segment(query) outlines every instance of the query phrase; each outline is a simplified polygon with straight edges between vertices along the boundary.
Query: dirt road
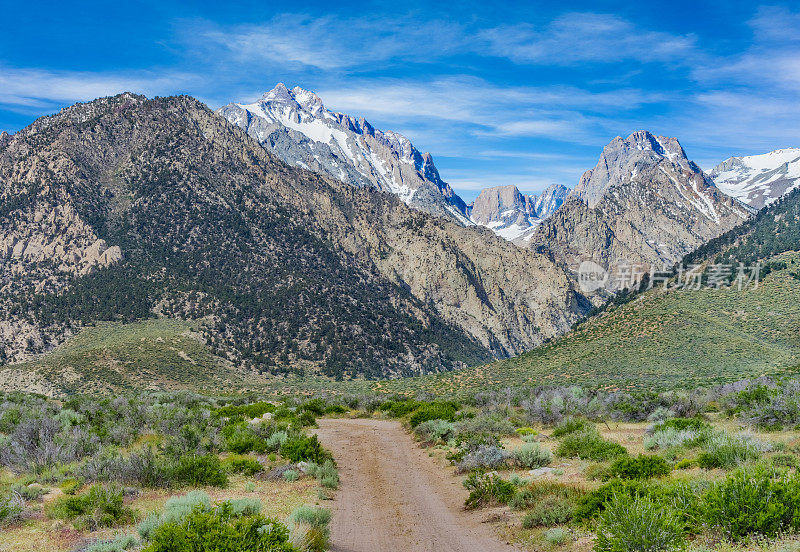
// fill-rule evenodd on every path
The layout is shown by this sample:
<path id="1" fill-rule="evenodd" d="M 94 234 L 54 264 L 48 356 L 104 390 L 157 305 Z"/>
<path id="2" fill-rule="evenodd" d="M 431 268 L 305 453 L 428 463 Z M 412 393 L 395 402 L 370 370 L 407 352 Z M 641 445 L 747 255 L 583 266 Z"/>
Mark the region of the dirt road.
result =
<path id="1" fill-rule="evenodd" d="M 399 423 L 393 421 L 366 419 L 323 419 L 317 432 L 322 444 L 333 452 L 339 467 L 341 485 L 333 504 L 333 518 L 331 524 L 331 550 L 335 552 L 510 552 L 516 549 L 494 538 L 491 526 L 481 521 L 486 514 L 463 511 L 463 504 L 467 494 L 460 483 L 416 445 Z"/>

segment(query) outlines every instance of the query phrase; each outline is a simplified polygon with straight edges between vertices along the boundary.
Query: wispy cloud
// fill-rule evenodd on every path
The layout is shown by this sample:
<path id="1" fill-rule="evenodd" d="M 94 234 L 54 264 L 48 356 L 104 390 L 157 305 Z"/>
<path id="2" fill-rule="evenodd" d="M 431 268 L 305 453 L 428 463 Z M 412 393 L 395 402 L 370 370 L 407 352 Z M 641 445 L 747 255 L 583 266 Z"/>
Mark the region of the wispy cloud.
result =
<path id="1" fill-rule="evenodd" d="M 203 51 L 220 47 L 222 56 L 253 64 L 268 62 L 291 66 L 310 67 L 322 70 L 348 70 L 390 60 L 424 62 L 427 57 L 439 57 L 463 48 L 467 41 L 463 27 L 453 22 L 426 20 L 410 17 L 370 17 L 344 18 L 335 16 L 315 17 L 303 14 L 286 13 L 276 16 L 264 24 L 223 26 L 206 24 L 206 29 L 199 33 L 192 31 L 183 38 Z"/>
<path id="2" fill-rule="evenodd" d="M 50 108 L 55 104 L 67 102 L 84 101 L 128 91 L 150 95 L 159 94 L 170 94 L 197 83 L 198 78 L 188 74 L 171 73 L 167 75 L 148 72 L 138 72 L 130 74 L 101 73 L 68 71 L 50 71 L 38 69 L 23 69 L 3 67 L 0 70 L 0 103 L 13 108 L 27 110 L 38 110 Z"/>
<path id="3" fill-rule="evenodd" d="M 398 121 L 425 119 L 459 122 L 469 126 L 472 133 L 479 135 L 538 136 L 546 135 L 568 141 L 584 142 L 590 130 L 602 124 L 602 119 L 591 114 L 627 112 L 651 104 L 666 101 L 662 94 L 630 89 L 615 90 L 597 93 L 569 86 L 539 87 L 502 87 L 474 77 L 458 76 L 419 82 L 391 80 L 374 80 L 354 82 L 346 88 L 324 88 L 317 91 L 329 107 L 353 114 L 360 114 Z"/>
<path id="4" fill-rule="evenodd" d="M 570 13 L 557 18 L 542 28 L 526 23 L 507 25 L 481 31 L 478 36 L 487 43 L 489 53 L 496 56 L 505 57 L 519 63 L 531 63 L 549 65 L 568 65 L 583 62 L 594 62 L 607 63 L 631 60 L 642 62 L 658 62 L 681 63 L 684 58 L 695 50 L 695 37 L 691 35 L 677 35 L 637 28 L 633 23 L 615 15 L 591 13 Z"/>

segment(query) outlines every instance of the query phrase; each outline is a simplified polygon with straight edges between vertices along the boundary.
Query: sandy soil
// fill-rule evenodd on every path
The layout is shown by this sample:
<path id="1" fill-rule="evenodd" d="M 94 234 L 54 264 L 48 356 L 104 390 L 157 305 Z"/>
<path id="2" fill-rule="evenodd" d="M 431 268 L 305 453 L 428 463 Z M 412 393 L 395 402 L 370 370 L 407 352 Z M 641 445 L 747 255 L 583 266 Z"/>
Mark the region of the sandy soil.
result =
<path id="1" fill-rule="evenodd" d="M 323 445 L 332 451 L 339 467 L 341 485 L 333 504 L 333 518 L 331 524 L 331 551 L 339 552 L 509 552 L 517 549 L 496 539 L 492 526 L 483 522 L 487 513 L 464 511 L 463 504 L 467 494 L 457 478 L 415 444 L 399 423 L 393 421 L 369 419 L 321 419 L 317 433 Z"/>

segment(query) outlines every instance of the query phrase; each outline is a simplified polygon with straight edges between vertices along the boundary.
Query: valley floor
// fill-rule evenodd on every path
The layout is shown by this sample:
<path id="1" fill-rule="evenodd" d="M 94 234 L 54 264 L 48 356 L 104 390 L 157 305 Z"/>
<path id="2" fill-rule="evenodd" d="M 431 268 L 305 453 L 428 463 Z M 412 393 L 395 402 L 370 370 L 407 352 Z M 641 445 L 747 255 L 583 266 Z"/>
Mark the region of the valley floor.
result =
<path id="1" fill-rule="evenodd" d="M 379 550 L 402 550 L 406 552 L 511 552 L 514 548 L 492 537 L 490 528 L 483 522 L 487 512 L 467 512 L 463 506 L 467 493 L 460 484 L 461 479 L 448 476 L 440 462 L 416 445 L 398 421 L 373 419 L 320 419 L 317 434 L 326 448 L 332 451 L 339 467 L 341 485 L 334 502 L 331 529 L 331 551 L 336 552 L 373 552 Z"/>

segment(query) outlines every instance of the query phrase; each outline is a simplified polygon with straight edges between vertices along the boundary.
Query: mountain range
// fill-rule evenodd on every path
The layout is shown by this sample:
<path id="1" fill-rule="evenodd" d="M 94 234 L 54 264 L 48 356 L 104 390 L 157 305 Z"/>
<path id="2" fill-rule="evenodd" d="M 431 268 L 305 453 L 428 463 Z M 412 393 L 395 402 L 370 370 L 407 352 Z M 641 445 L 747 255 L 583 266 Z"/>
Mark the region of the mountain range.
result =
<path id="1" fill-rule="evenodd" d="M 51 349 L 82 328 L 100 321 L 131 321 L 160 315 L 199 322 L 199 336 L 214 353 L 245 370 L 266 371 L 308 370 L 334 376 L 394 376 L 451 369 L 523 351 L 567 330 L 587 309 L 564 271 L 549 256 L 517 247 L 483 228 L 469 227 L 407 207 L 396 195 L 355 186 L 282 162 L 238 128 L 190 97 L 147 98 L 126 94 L 74 106 L 40 119 L 0 145 L 2 268 L 0 274 L 0 349 L 4 362 L 18 362 Z"/>
<path id="2" fill-rule="evenodd" d="M 612 140 L 573 190 L 557 183 L 538 195 L 524 195 L 514 186 L 487 187 L 468 206 L 440 176 L 429 153 L 421 153 L 402 134 L 374 129 L 366 120 L 327 110 L 315 93 L 279 85 L 252 104 L 230 104 L 215 112 L 187 96 L 152 99 L 128 93 L 75 105 L 13 134 L 0 134 L 0 332 L 0 363 L 20 363 L 50 350 L 97 322 L 126 323 L 155 317 L 190 321 L 200 343 L 225 363 L 245 373 L 319 373 L 333 377 L 392 377 L 444 371 L 518 354 L 564 333 L 605 297 L 578 290 L 574 269 L 587 258 L 612 271 L 627 263 L 658 267 L 679 262 L 685 255 L 749 227 L 760 202 L 773 203 L 796 187 L 797 149 L 729 160 L 707 174 L 688 158 L 678 140 L 641 131 Z M 100 357 L 105 369 L 124 370 L 126 360 Z M 789 222 L 781 234 L 795 239 Z"/>

